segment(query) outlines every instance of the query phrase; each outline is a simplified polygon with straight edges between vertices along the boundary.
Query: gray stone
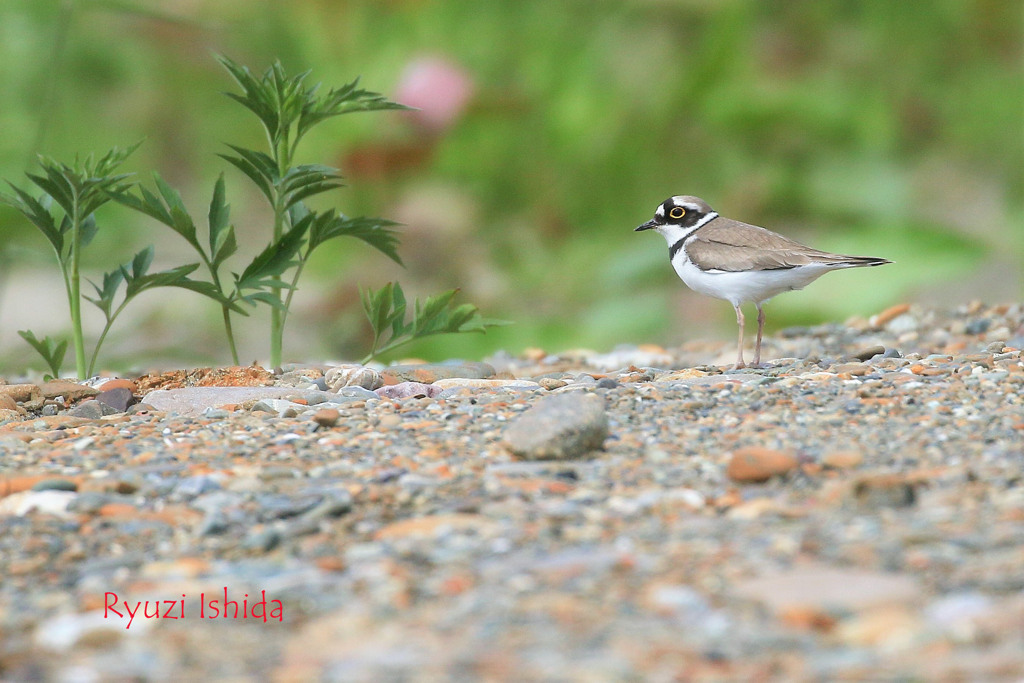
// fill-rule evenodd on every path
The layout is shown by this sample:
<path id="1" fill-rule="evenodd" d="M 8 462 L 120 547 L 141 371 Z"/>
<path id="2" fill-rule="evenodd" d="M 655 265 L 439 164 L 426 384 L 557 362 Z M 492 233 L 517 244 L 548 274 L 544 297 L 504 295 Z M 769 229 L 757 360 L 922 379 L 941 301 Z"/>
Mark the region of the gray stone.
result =
<path id="1" fill-rule="evenodd" d="M 811 608 L 854 611 L 877 606 L 911 602 L 919 598 L 921 589 L 916 579 L 910 575 L 885 573 L 820 565 L 808 565 L 743 581 L 736 585 L 733 592 L 739 597 L 758 601 L 778 612 L 798 608 Z"/>
<path id="2" fill-rule="evenodd" d="M 55 478 L 40 481 L 30 488 L 34 491 L 43 491 L 47 490 L 60 491 L 77 491 L 78 485 L 73 481 L 65 479 Z"/>
<path id="3" fill-rule="evenodd" d="M 442 389 L 431 384 L 426 384 L 418 382 L 402 382 L 398 384 L 381 387 L 375 391 L 375 396 L 383 398 L 418 398 L 426 397 L 433 398 L 440 394 Z"/>
<path id="4" fill-rule="evenodd" d="M 592 450 L 601 448 L 608 433 L 608 422 L 603 398 L 594 394 L 584 393 L 568 393 L 546 396 L 514 420 L 504 431 L 504 445 L 516 456 L 526 459 L 566 459 L 578 457 Z"/>
<path id="5" fill-rule="evenodd" d="M 70 410 L 67 414 L 73 417 L 78 417 L 90 419 L 98 419 L 104 416 L 103 404 L 95 400 L 87 400 L 79 404 Z"/>
<path id="6" fill-rule="evenodd" d="M 203 494 L 221 489 L 220 483 L 208 475 L 198 475 L 183 479 L 175 487 L 174 491 L 176 495 L 186 499 L 191 499 Z"/>
<path id="7" fill-rule="evenodd" d="M 143 402 L 151 406 L 153 410 L 184 415 L 199 415 L 207 408 L 216 407 L 266 399 L 276 399 L 296 394 L 295 387 L 189 387 L 177 389 L 151 391 L 143 398 Z"/>
<path id="8" fill-rule="evenodd" d="M 132 405 L 136 402 L 131 390 L 126 388 L 115 388 L 109 390 L 103 391 L 96 396 L 95 400 L 110 407 L 119 413 L 124 412 Z"/>

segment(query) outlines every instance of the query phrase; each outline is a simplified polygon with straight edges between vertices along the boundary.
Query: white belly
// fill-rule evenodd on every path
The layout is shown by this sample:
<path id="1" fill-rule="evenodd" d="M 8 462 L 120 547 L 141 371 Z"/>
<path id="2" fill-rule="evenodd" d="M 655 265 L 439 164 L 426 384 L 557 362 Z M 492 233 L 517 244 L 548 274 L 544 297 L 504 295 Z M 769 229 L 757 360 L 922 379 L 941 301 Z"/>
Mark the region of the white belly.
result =
<path id="1" fill-rule="evenodd" d="M 782 292 L 801 289 L 835 267 L 816 264 L 787 269 L 743 272 L 711 271 L 702 271 L 690 262 L 685 256 L 685 250 L 680 250 L 673 262 L 674 269 L 686 285 L 696 292 L 729 301 L 735 305 L 746 302 L 761 303 Z"/>

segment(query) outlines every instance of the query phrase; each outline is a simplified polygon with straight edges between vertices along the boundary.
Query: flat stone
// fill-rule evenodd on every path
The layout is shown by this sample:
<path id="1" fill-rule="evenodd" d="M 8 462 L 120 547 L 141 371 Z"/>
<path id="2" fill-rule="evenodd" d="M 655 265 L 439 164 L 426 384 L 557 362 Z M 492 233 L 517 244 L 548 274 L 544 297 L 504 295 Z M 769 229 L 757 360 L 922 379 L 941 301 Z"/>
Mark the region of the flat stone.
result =
<path id="1" fill-rule="evenodd" d="M 331 368 L 324 374 L 324 381 L 329 390 L 336 391 L 344 387 L 360 387 L 371 391 L 381 387 L 384 383 L 381 373 L 372 368 L 358 365 L 343 365 Z"/>
<path id="2" fill-rule="evenodd" d="M 541 385 L 537 382 L 528 380 L 510 379 L 473 379 L 451 378 L 434 381 L 433 386 L 443 389 L 459 388 L 496 389 L 506 388 L 529 389 L 540 389 Z"/>
<path id="3" fill-rule="evenodd" d="M 872 509 L 880 507 L 909 507 L 915 505 L 917 498 L 915 484 L 899 474 L 874 474 L 861 477 L 852 483 L 849 489 L 849 496 L 855 504 Z"/>
<path id="4" fill-rule="evenodd" d="M 735 596 L 760 602 L 777 613 L 800 608 L 812 608 L 839 611 L 856 611 L 881 605 L 915 601 L 921 594 L 921 587 L 912 576 L 852 569 L 842 569 L 821 565 L 809 565 L 742 581 L 732 591 Z"/>
<path id="5" fill-rule="evenodd" d="M 519 416 L 504 431 L 504 443 L 506 448 L 516 456 L 526 459 L 568 459 L 578 457 L 592 450 L 601 448 L 608 433 L 608 421 L 604 401 L 600 396 L 590 393 L 563 393 L 544 397 Z"/>
<path id="6" fill-rule="evenodd" d="M 783 474 L 796 468 L 798 464 L 797 460 L 791 455 L 782 452 L 760 447 L 745 447 L 734 452 L 727 468 L 727 474 L 732 481 L 743 482 L 765 482 L 773 476 Z"/>
<path id="7" fill-rule="evenodd" d="M 73 417 L 85 418 L 91 420 L 98 419 L 104 416 L 104 405 L 95 400 L 88 400 L 80 403 L 70 410 L 68 414 Z"/>
<path id="8" fill-rule="evenodd" d="M 336 409 L 331 408 L 327 408 L 316 411 L 311 419 L 321 427 L 326 428 L 333 427 L 337 422 L 340 417 L 340 412 Z"/>
<path id="9" fill-rule="evenodd" d="M 10 495 L 0 500 L 0 516 L 9 515 L 24 516 L 30 513 L 48 514 L 58 516 L 68 516 L 67 507 L 78 494 L 74 492 L 61 490 L 45 490 L 41 491 L 31 490 Z"/>
<path id="10" fill-rule="evenodd" d="M 396 398 L 427 397 L 432 398 L 438 395 L 444 389 L 433 384 L 411 381 L 406 381 L 396 384 L 383 386 L 375 391 L 377 397 Z"/>
<path id="11" fill-rule="evenodd" d="M 904 303 L 895 305 L 888 308 L 876 315 L 871 317 L 870 324 L 874 327 L 882 327 L 894 319 L 908 312 L 911 309 L 909 304 Z"/>
<path id="12" fill-rule="evenodd" d="M 15 384 L 11 385 L 0 385 L 0 395 L 6 395 L 15 402 L 21 404 L 27 409 L 34 409 L 43 405 L 44 397 L 39 386 L 32 384 Z"/>
<path id="13" fill-rule="evenodd" d="M 835 469 L 849 469 L 859 466 L 863 461 L 863 455 L 856 451 L 835 451 L 827 454 L 823 456 L 821 462 L 824 466 Z"/>
<path id="14" fill-rule="evenodd" d="M 297 394 L 294 387 L 286 387 L 240 386 L 236 387 L 193 387 L 165 390 L 153 390 L 144 397 L 142 402 L 152 406 L 153 410 L 182 415 L 199 415 L 207 408 L 268 399 L 275 399 Z"/>
<path id="15" fill-rule="evenodd" d="M 39 387 L 44 398 L 49 399 L 53 399 L 59 396 L 63 396 L 68 401 L 76 401 L 95 396 L 101 391 L 87 385 L 65 380 L 56 379 L 45 383 Z"/>
<path id="16" fill-rule="evenodd" d="M 129 390 L 134 394 L 138 393 L 138 386 L 134 381 L 121 378 L 113 378 L 100 382 L 95 385 L 96 388 L 102 392 L 120 388 Z"/>
<path id="17" fill-rule="evenodd" d="M 393 365 L 381 371 L 381 376 L 386 384 L 396 384 L 402 382 L 417 382 L 428 384 L 444 379 L 458 378 L 467 379 L 486 379 L 496 375 L 494 367 L 487 363 L 475 362 L 466 362 L 455 364 L 423 364 Z"/>
<path id="18" fill-rule="evenodd" d="M 119 412 L 124 412 L 132 405 L 136 402 L 133 393 L 129 388 L 123 387 L 116 387 L 109 389 L 104 388 L 96 397 L 97 401 L 110 407 Z"/>

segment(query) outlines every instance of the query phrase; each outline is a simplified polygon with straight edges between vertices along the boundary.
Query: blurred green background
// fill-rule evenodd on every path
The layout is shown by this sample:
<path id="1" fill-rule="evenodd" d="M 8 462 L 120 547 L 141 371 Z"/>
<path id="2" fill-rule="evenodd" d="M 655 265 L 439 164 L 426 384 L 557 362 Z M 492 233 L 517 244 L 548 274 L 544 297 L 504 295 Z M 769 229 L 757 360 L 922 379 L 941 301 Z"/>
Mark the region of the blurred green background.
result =
<path id="1" fill-rule="evenodd" d="M 127 166 L 147 184 L 154 169 L 181 189 L 196 218 L 204 216 L 216 175 L 225 171 L 241 248 L 237 270 L 267 242 L 268 212 L 240 174 L 215 156 L 224 142 L 260 146 L 257 121 L 221 93 L 235 86 L 211 55 L 222 52 L 260 72 L 278 57 L 291 72 L 312 69 L 312 80 L 337 86 L 360 74 L 366 88 L 425 105 L 423 113 L 356 114 L 333 120 L 310 135 L 301 160 L 341 166 L 350 186 L 332 195 L 333 205 L 348 214 L 378 215 L 402 221 L 404 271 L 357 241 L 339 241 L 321 248 L 304 276 L 286 336 L 285 358 L 304 360 L 354 358 L 365 352 L 369 333 L 358 306 L 357 283 L 376 287 L 394 278 L 420 297 L 453 286 L 490 316 L 516 322 L 487 334 L 437 338 L 399 353 L 403 356 L 479 358 L 495 350 L 609 348 L 617 344 L 651 342 L 671 346 L 696 338 L 734 338 L 731 306 L 690 293 L 673 274 L 660 236 L 632 231 L 670 194 L 698 194 L 725 215 L 768 227 L 820 248 L 893 259 L 887 268 L 836 273 L 768 304 L 769 331 L 797 323 L 840 321 L 902 302 L 1020 301 L 1024 242 L 1024 30 L 1020 0 L 919 0 L 743 2 L 684 1 L 417 0 L 5 0 L 0 6 L 0 176 L 22 185 L 37 152 L 61 158 L 146 140 Z M 11 209 L 0 207 L 0 371 L 43 366 L 14 332 L 65 333 L 68 318 L 59 274 L 43 237 Z M 133 302 L 105 345 L 101 365 L 111 369 L 228 362 L 216 305 L 187 292 L 155 291 Z M 95 278 L 150 242 L 157 246 L 157 267 L 194 260 L 183 241 L 170 231 L 115 207 L 100 216 L 101 234 L 86 252 L 86 273 Z M 243 359 L 267 359 L 265 310 L 241 324 Z M 87 328 L 97 333 L 102 319 L 88 310 Z"/>

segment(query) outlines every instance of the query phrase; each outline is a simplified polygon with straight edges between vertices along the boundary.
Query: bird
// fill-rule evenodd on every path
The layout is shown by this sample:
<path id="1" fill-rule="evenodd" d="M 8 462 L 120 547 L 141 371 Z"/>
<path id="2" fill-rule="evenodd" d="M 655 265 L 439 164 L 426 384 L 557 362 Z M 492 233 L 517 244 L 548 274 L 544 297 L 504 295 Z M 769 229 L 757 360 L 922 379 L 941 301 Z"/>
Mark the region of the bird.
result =
<path id="1" fill-rule="evenodd" d="M 658 206 L 652 219 L 636 227 L 635 231 L 657 230 L 669 244 L 669 259 L 676 273 L 689 288 L 699 293 L 728 301 L 735 310 L 739 330 L 736 369 L 746 367 L 743 356 L 744 320 L 741 304 L 752 302 L 756 306 L 758 326 L 753 365 L 759 368 L 761 361 L 761 344 L 765 318 L 763 303 L 782 292 L 801 289 L 827 272 L 846 268 L 885 265 L 892 261 L 882 258 L 842 255 L 818 250 L 761 227 L 720 216 L 708 203 L 696 196 L 679 195 L 668 198 Z"/>

